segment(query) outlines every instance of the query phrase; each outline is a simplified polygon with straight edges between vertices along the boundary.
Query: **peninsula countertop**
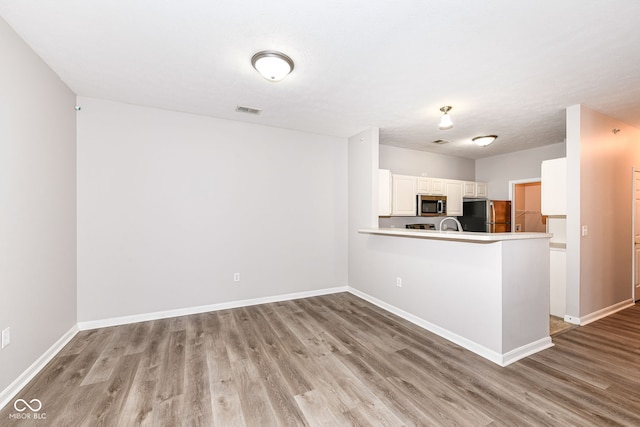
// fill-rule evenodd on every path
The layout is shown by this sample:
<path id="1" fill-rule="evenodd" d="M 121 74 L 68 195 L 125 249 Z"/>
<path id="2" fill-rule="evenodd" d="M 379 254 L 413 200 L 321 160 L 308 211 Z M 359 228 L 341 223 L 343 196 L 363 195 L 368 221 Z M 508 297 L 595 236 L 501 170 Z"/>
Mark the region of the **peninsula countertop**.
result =
<path id="1" fill-rule="evenodd" d="M 461 232 L 449 230 L 440 231 L 436 230 L 411 229 L 395 228 L 364 228 L 357 231 L 360 233 L 367 234 L 414 238 L 458 241 L 484 243 L 512 240 L 541 239 L 548 239 L 554 235 L 549 233 L 525 232 L 490 233 L 482 232 Z"/>

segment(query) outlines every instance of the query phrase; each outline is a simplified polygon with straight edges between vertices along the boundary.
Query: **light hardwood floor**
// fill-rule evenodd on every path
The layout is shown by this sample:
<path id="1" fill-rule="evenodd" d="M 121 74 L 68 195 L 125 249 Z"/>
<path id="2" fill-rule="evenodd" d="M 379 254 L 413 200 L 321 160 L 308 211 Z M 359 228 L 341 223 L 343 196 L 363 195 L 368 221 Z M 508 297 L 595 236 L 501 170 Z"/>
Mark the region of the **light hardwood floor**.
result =
<path id="1" fill-rule="evenodd" d="M 16 398 L 40 399 L 46 420 L 16 420 L 9 417 L 17 412 L 11 403 L 0 412 L 0 425 L 95 426 L 259 426 L 350 425 L 373 426 L 427 425 L 498 426 L 537 425 L 561 426 L 640 425 L 640 309 L 638 305 L 604 319 L 553 337 L 556 346 L 503 368 L 351 295 L 343 293 L 324 296 L 80 332 Z"/>

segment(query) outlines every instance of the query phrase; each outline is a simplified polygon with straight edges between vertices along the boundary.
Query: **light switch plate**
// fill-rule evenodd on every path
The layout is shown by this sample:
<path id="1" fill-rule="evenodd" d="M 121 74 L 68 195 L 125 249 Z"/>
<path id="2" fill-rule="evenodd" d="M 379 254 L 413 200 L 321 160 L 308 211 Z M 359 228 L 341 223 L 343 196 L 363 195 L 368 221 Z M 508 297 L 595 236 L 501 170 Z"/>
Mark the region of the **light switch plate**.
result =
<path id="1" fill-rule="evenodd" d="M 10 327 L 8 327 L 3 330 L 2 329 L 1 340 L 1 348 L 3 349 L 10 344 Z"/>

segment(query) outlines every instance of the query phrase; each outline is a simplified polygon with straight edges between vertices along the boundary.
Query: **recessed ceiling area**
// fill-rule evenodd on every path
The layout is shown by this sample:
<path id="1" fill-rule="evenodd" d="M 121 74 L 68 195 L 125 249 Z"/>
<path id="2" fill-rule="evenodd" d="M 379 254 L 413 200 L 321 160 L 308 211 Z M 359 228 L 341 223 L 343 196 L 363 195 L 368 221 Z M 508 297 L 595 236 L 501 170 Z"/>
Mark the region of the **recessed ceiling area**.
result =
<path id="1" fill-rule="evenodd" d="M 54 2 L 0 0 L 0 14 L 76 94 L 221 118 L 347 138 L 369 127 L 379 127 L 381 144 L 476 159 L 561 142 L 565 139 L 565 107 L 580 103 L 640 129 L 640 4 L 637 0 L 512 2 L 507 0 L 465 1 L 327 1 L 322 2 L 199 0 L 160 2 L 151 0 L 95 2 L 83 0 L 58 0 Z M 259 75 L 251 64 L 252 55 L 265 50 L 282 51 L 295 62 L 295 69 L 283 80 L 273 84 Z M 453 129 L 438 130 L 443 105 L 452 106 Z M 493 144 L 481 148 L 470 140 L 479 135 L 499 135 Z M 261 115 L 236 113 L 236 106 L 250 106 L 261 111 Z M 450 141 L 445 144 L 433 144 L 437 140 Z"/>

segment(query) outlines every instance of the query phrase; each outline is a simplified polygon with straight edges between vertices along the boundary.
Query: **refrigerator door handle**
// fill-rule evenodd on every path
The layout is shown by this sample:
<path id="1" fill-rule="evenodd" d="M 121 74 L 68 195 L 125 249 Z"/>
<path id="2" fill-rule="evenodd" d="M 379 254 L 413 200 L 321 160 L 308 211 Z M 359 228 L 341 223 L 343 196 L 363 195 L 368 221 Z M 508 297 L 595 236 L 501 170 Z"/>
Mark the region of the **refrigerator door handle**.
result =
<path id="1" fill-rule="evenodd" d="M 493 202 L 491 202 L 489 203 L 491 212 L 490 214 L 491 216 L 490 221 L 491 223 L 495 223 L 496 222 L 496 218 L 495 207 Z"/>

